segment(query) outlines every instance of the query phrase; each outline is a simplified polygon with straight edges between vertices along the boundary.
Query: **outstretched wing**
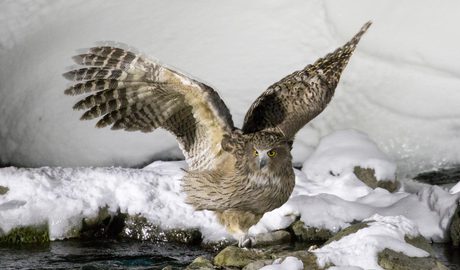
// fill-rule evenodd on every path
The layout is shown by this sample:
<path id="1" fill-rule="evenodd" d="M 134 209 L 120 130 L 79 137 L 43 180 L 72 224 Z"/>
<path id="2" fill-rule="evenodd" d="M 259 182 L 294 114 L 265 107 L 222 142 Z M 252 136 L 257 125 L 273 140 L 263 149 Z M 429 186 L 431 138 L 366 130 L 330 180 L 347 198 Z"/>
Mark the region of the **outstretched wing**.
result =
<path id="1" fill-rule="evenodd" d="M 169 68 L 163 66 L 141 55 L 119 48 L 106 46 L 92 48 L 86 53 L 74 57 L 75 62 L 84 67 L 64 73 L 65 78 L 77 82 L 65 90 L 66 95 L 90 94 L 74 105 L 75 110 L 87 110 L 80 119 L 87 120 L 102 117 L 95 126 L 102 128 L 111 125 L 111 129 L 123 129 L 129 131 L 138 131 L 149 132 L 159 128 L 164 128 L 175 135 L 191 169 L 213 169 L 213 160 L 221 154 L 221 141 L 224 135 L 229 134 L 234 128 L 232 119 L 228 109 L 217 93 L 210 87 Z"/>
<path id="2" fill-rule="evenodd" d="M 280 132 L 288 139 L 293 139 L 298 130 L 323 111 L 332 98 L 342 72 L 346 66 L 361 37 L 372 23 L 368 22 L 361 29 L 348 43 L 303 69 L 295 72 L 287 76 L 278 82 L 269 87 L 262 95 L 257 98 L 250 108 L 245 117 L 243 128 L 243 133 L 253 133 L 264 130 L 270 130 Z"/>

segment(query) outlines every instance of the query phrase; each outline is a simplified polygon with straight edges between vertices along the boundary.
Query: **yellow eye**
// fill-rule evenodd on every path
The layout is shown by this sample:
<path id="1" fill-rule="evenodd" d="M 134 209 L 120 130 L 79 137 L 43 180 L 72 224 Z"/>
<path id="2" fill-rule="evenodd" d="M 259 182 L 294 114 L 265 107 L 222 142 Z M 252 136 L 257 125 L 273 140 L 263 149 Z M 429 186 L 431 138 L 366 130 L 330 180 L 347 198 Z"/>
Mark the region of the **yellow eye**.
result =
<path id="1" fill-rule="evenodd" d="M 255 149 L 253 149 L 253 154 L 254 156 L 258 156 L 259 154 L 257 150 Z"/>
<path id="2" fill-rule="evenodd" d="M 277 153 L 276 151 L 272 150 L 271 150 L 267 152 L 267 155 L 270 157 L 275 157 Z"/>

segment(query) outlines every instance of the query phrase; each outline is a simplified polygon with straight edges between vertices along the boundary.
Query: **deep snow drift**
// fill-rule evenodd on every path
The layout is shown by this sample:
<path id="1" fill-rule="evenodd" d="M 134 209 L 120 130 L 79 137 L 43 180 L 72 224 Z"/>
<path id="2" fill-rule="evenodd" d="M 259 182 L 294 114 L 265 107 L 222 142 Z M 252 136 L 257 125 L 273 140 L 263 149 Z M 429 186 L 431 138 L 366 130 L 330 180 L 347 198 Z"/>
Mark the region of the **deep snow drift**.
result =
<path id="1" fill-rule="evenodd" d="M 245 112 L 255 98 L 272 83 L 340 46 L 353 35 L 364 22 L 372 19 L 374 23 L 362 40 L 343 75 L 335 97 L 327 109 L 298 134 L 293 151 L 296 163 L 303 162 L 316 146 L 320 138 L 334 130 L 353 128 L 366 132 L 399 166 L 398 174 L 410 174 L 424 168 L 460 162 L 460 138 L 457 134 L 460 126 L 460 51 L 460 36 L 454 35 L 460 22 L 458 1 L 373 1 L 360 0 L 352 2 L 309 0 L 297 0 L 288 2 L 259 0 L 249 2 L 241 0 L 227 2 L 207 0 L 189 1 L 89 1 L 78 0 L 60 1 L 40 0 L 31 2 L 10 0 L 0 3 L 0 129 L 0 161 L 25 166 L 84 166 L 139 165 L 154 159 L 181 157 L 174 139 L 163 131 L 147 134 L 120 132 L 93 129 L 94 122 L 79 122 L 79 114 L 70 109 L 76 99 L 62 95 L 67 84 L 61 75 L 71 63 L 70 57 L 79 49 L 91 46 L 99 41 L 110 40 L 126 43 L 161 61 L 200 78 L 217 89 L 230 109 L 237 125 L 241 125 Z"/>
<path id="2" fill-rule="evenodd" d="M 425 256 L 424 252 L 405 244 L 403 235 L 421 235 L 430 240 L 441 242 L 448 240 L 447 231 L 449 221 L 455 210 L 460 193 L 455 193 L 457 186 L 448 191 L 440 187 L 405 181 L 398 192 L 393 193 L 381 188 L 372 189 L 357 178 L 353 173 L 353 166 L 375 169 L 378 181 L 394 179 L 395 166 L 365 134 L 352 130 L 345 130 L 333 133 L 322 139 L 318 147 L 304 164 L 303 171 L 296 170 L 296 186 L 290 199 L 281 207 L 265 214 L 259 223 L 250 228 L 251 235 L 286 228 L 299 217 L 308 226 L 327 229 L 336 232 L 355 221 L 369 219 L 371 226 L 332 245 L 328 245 L 316 251 L 320 263 L 332 262 L 336 265 L 349 265 L 354 261 L 356 266 L 365 267 L 377 265 L 376 254 L 386 247 L 414 256 Z M 156 162 L 142 169 L 102 168 L 58 168 L 20 169 L 12 167 L 0 169 L 0 186 L 9 187 L 7 193 L 0 196 L 0 228 L 4 233 L 17 226 L 48 223 L 51 239 L 67 238 L 69 231 L 79 226 L 83 217 L 93 217 L 105 206 L 112 212 L 120 211 L 134 215 L 139 214 L 163 228 L 199 228 L 203 234 L 205 241 L 214 241 L 230 237 L 217 222 L 213 213 L 208 211 L 195 211 L 184 202 L 184 195 L 180 190 L 180 180 L 183 174 L 184 162 Z M 290 267 L 299 267 L 295 259 L 274 264 L 271 269 L 283 269 L 284 264 Z M 343 246 L 352 246 L 367 240 L 367 250 L 353 249 L 349 252 L 343 250 Z"/>

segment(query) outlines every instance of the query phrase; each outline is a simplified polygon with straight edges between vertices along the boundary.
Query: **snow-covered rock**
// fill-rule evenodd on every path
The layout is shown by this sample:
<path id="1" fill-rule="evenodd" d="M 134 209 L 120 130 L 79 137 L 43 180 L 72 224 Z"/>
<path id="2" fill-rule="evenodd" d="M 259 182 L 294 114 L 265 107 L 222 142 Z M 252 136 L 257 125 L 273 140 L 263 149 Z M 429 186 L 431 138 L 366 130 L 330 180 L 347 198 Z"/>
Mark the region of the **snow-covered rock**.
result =
<path id="1" fill-rule="evenodd" d="M 76 99 L 62 95 L 67 83 L 61 76 L 77 49 L 89 47 L 100 41 L 111 40 L 126 43 L 161 61 L 200 78 L 216 87 L 233 114 L 236 124 L 241 125 L 245 112 L 255 98 L 272 83 L 329 52 L 350 38 L 365 21 L 373 20 L 373 26 L 362 40 L 343 75 L 335 97 L 327 109 L 298 134 L 293 150 L 295 162 L 301 163 L 313 151 L 320 138 L 334 130 L 352 128 L 364 131 L 397 163 L 403 175 L 444 164 L 460 162 L 460 138 L 457 134 L 460 123 L 459 89 L 460 37 L 454 34 L 460 22 L 458 1 L 450 0 L 437 3 L 430 1 L 371 1 L 361 0 L 352 2 L 301 0 L 285 2 L 258 0 L 250 2 L 239 0 L 223 3 L 210 0 L 188 1 L 90 1 L 76 0 L 62 1 L 38 0 L 34 1 L 2 1 L 0 11 L 0 127 L 0 162 L 25 166 L 129 166 L 143 164 L 153 159 L 176 158 L 181 156 L 173 138 L 162 131 L 149 134 L 118 132 L 94 129 L 94 122 L 80 122 L 78 114 L 70 109 Z"/>

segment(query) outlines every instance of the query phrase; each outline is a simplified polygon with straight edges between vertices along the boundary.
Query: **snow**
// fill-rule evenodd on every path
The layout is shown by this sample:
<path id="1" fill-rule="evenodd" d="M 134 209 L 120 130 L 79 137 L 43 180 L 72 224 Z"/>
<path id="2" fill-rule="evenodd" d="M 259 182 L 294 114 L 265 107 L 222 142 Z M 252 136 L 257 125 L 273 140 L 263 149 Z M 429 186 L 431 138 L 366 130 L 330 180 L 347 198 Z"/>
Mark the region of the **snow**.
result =
<path id="1" fill-rule="evenodd" d="M 304 269 L 302 261 L 301 261 L 295 257 L 292 257 L 288 256 L 283 260 L 279 259 L 275 260 L 273 264 L 262 267 L 261 270 L 300 270 Z"/>
<path id="2" fill-rule="evenodd" d="M 364 166 L 374 169 L 381 179 L 388 179 L 395 174 L 395 165 L 364 133 L 353 130 L 341 130 L 324 137 L 306 162 L 302 171 L 296 170 L 296 185 L 290 199 L 281 207 L 265 214 L 259 223 L 250 228 L 249 234 L 262 233 L 286 228 L 299 218 L 308 226 L 327 229 L 336 232 L 358 221 L 369 221 L 368 227 L 314 251 L 321 266 L 331 262 L 336 265 L 336 269 L 378 269 L 376 254 L 385 248 L 403 252 L 410 256 L 427 256 L 427 253 L 405 243 L 404 236 L 416 236 L 420 234 L 429 240 L 437 242 L 449 241 L 448 226 L 457 206 L 460 193 L 439 187 L 406 180 L 397 192 L 391 193 L 381 188 L 372 189 L 356 178 L 351 171 L 354 166 Z M 70 232 L 81 225 L 81 219 L 95 217 L 104 206 L 112 213 L 119 211 L 133 215 L 139 214 L 164 229 L 179 228 L 198 228 L 202 233 L 205 241 L 217 241 L 231 237 L 217 221 L 215 215 L 209 211 L 196 211 L 184 202 L 184 195 L 181 191 L 180 184 L 186 165 L 184 161 L 157 161 L 141 169 L 130 169 L 115 167 L 86 167 L 74 168 L 46 167 L 33 169 L 9 167 L 0 169 L 0 186 L 8 187 L 6 194 L 0 196 L 0 232 L 6 233 L 14 227 L 38 224 L 48 224 L 51 239 L 62 239 L 68 237 Z M 293 258 L 283 260 L 264 269 L 303 269 L 301 263 Z"/>
<path id="3" fill-rule="evenodd" d="M 160 225 L 163 229 L 178 228 L 199 228 L 204 235 L 205 241 L 216 241 L 229 236 L 223 227 L 217 223 L 214 214 L 208 211 L 196 211 L 184 202 L 184 194 L 180 192 L 180 183 L 183 173 L 184 162 L 156 162 L 142 170 L 117 168 L 53 168 L 47 167 L 36 169 L 20 169 L 12 167 L 0 169 L 0 185 L 9 187 L 9 191 L 4 195 L 0 196 L 0 231 L 7 232 L 14 227 L 48 223 L 51 239 L 62 239 L 68 237 L 71 230 L 80 226 L 83 218 L 96 217 L 101 208 L 106 207 L 111 214 L 119 211 L 133 215 L 140 214 L 154 224 Z"/>
<path id="4" fill-rule="evenodd" d="M 77 0 L 61 1 L 42 0 L 32 1 L 10 1 L 0 3 L 0 96 L 0 162 L 23 166 L 140 166 L 153 160 L 182 157 L 173 137 L 160 130 L 150 134 L 120 132 L 94 129 L 94 122 L 80 122 L 78 114 L 70 109 L 77 99 L 63 95 L 67 82 L 60 76 L 71 63 L 70 57 L 79 49 L 91 46 L 100 41 L 111 40 L 126 43 L 159 60 L 203 80 L 216 88 L 232 112 L 236 125 L 241 126 L 245 112 L 255 98 L 272 83 L 343 44 L 368 20 L 375 22 L 362 40 L 343 75 L 336 94 L 329 107 L 298 134 L 293 151 L 295 163 L 301 164 L 316 147 L 321 137 L 336 130 L 352 128 L 365 132 L 398 166 L 400 175 L 410 175 L 422 170 L 460 162 L 460 138 L 457 134 L 460 125 L 459 60 L 460 37 L 453 34 L 460 22 L 457 11 L 460 7 L 459 1 L 450 0 L 440 3 L 412 0 L 401 3 L 397 0 L 372 2 L 361 0 L 350 2 L 309 0 L 297 0 L 286 2 L 258 0 L 249 2 L 242 0 L 218 3 L 212 0 L 184 1 L 90 1 Z"/>
<path id="5" fill-rule="evenodd" d="M 414 237 L 418 235 L 415 224 L 403 216 L 386 217 L 375 215 L 364 221 L 369 221 L 368 227 L 359 230 L 355 233 L 351 234 L 312 251 L 317 257 L 317 262 L 320 267 L 324 267 L 328 264 L 333 264 L 337 266 L 357 266 L 366 269 L 384 270 L 377 264 L 377 254 L 387 248 L 398 252 L 402 252 L 406 255 L 412 257 L 425 257 L 431 254 L 421 249 L 415 247 L 405 242 L 405 236 Z"/>
<path id="6" fill-rule="evenodd" d="M 353 166 L 362 166 L 374 169 L 381 178 L 391 180 L 390 176 L 395 174 L 394 163 L 379 150 L 375 145 L 365 134 L 351 130 L 342 130 L 329 135 L 322 139 L 317 149 L 311 155 L 300 172 L 296 170 L 296 185 L 290 199 L 281 207 L 265 214 L 259 223 L 252 227 L 249 232 L 255 234 L 286 228 L 299 217 L 308 226 L 327 229 L 336 232 L 351 225 L 354 221 L 366 219 L 376 213 L 385 216 L 404 216 L 416 224 L 421 234 L 427 239 L 438 242 L 448 241 L 447 231 L 450 219 L 454 213 L 460 194 L 452 194 L 440 187 L 416 183 L 408 180 L 403 182 L 399 192 L 391 193 L 381 188 L 372 189 L 356 178 L 352 171 Z"/>

